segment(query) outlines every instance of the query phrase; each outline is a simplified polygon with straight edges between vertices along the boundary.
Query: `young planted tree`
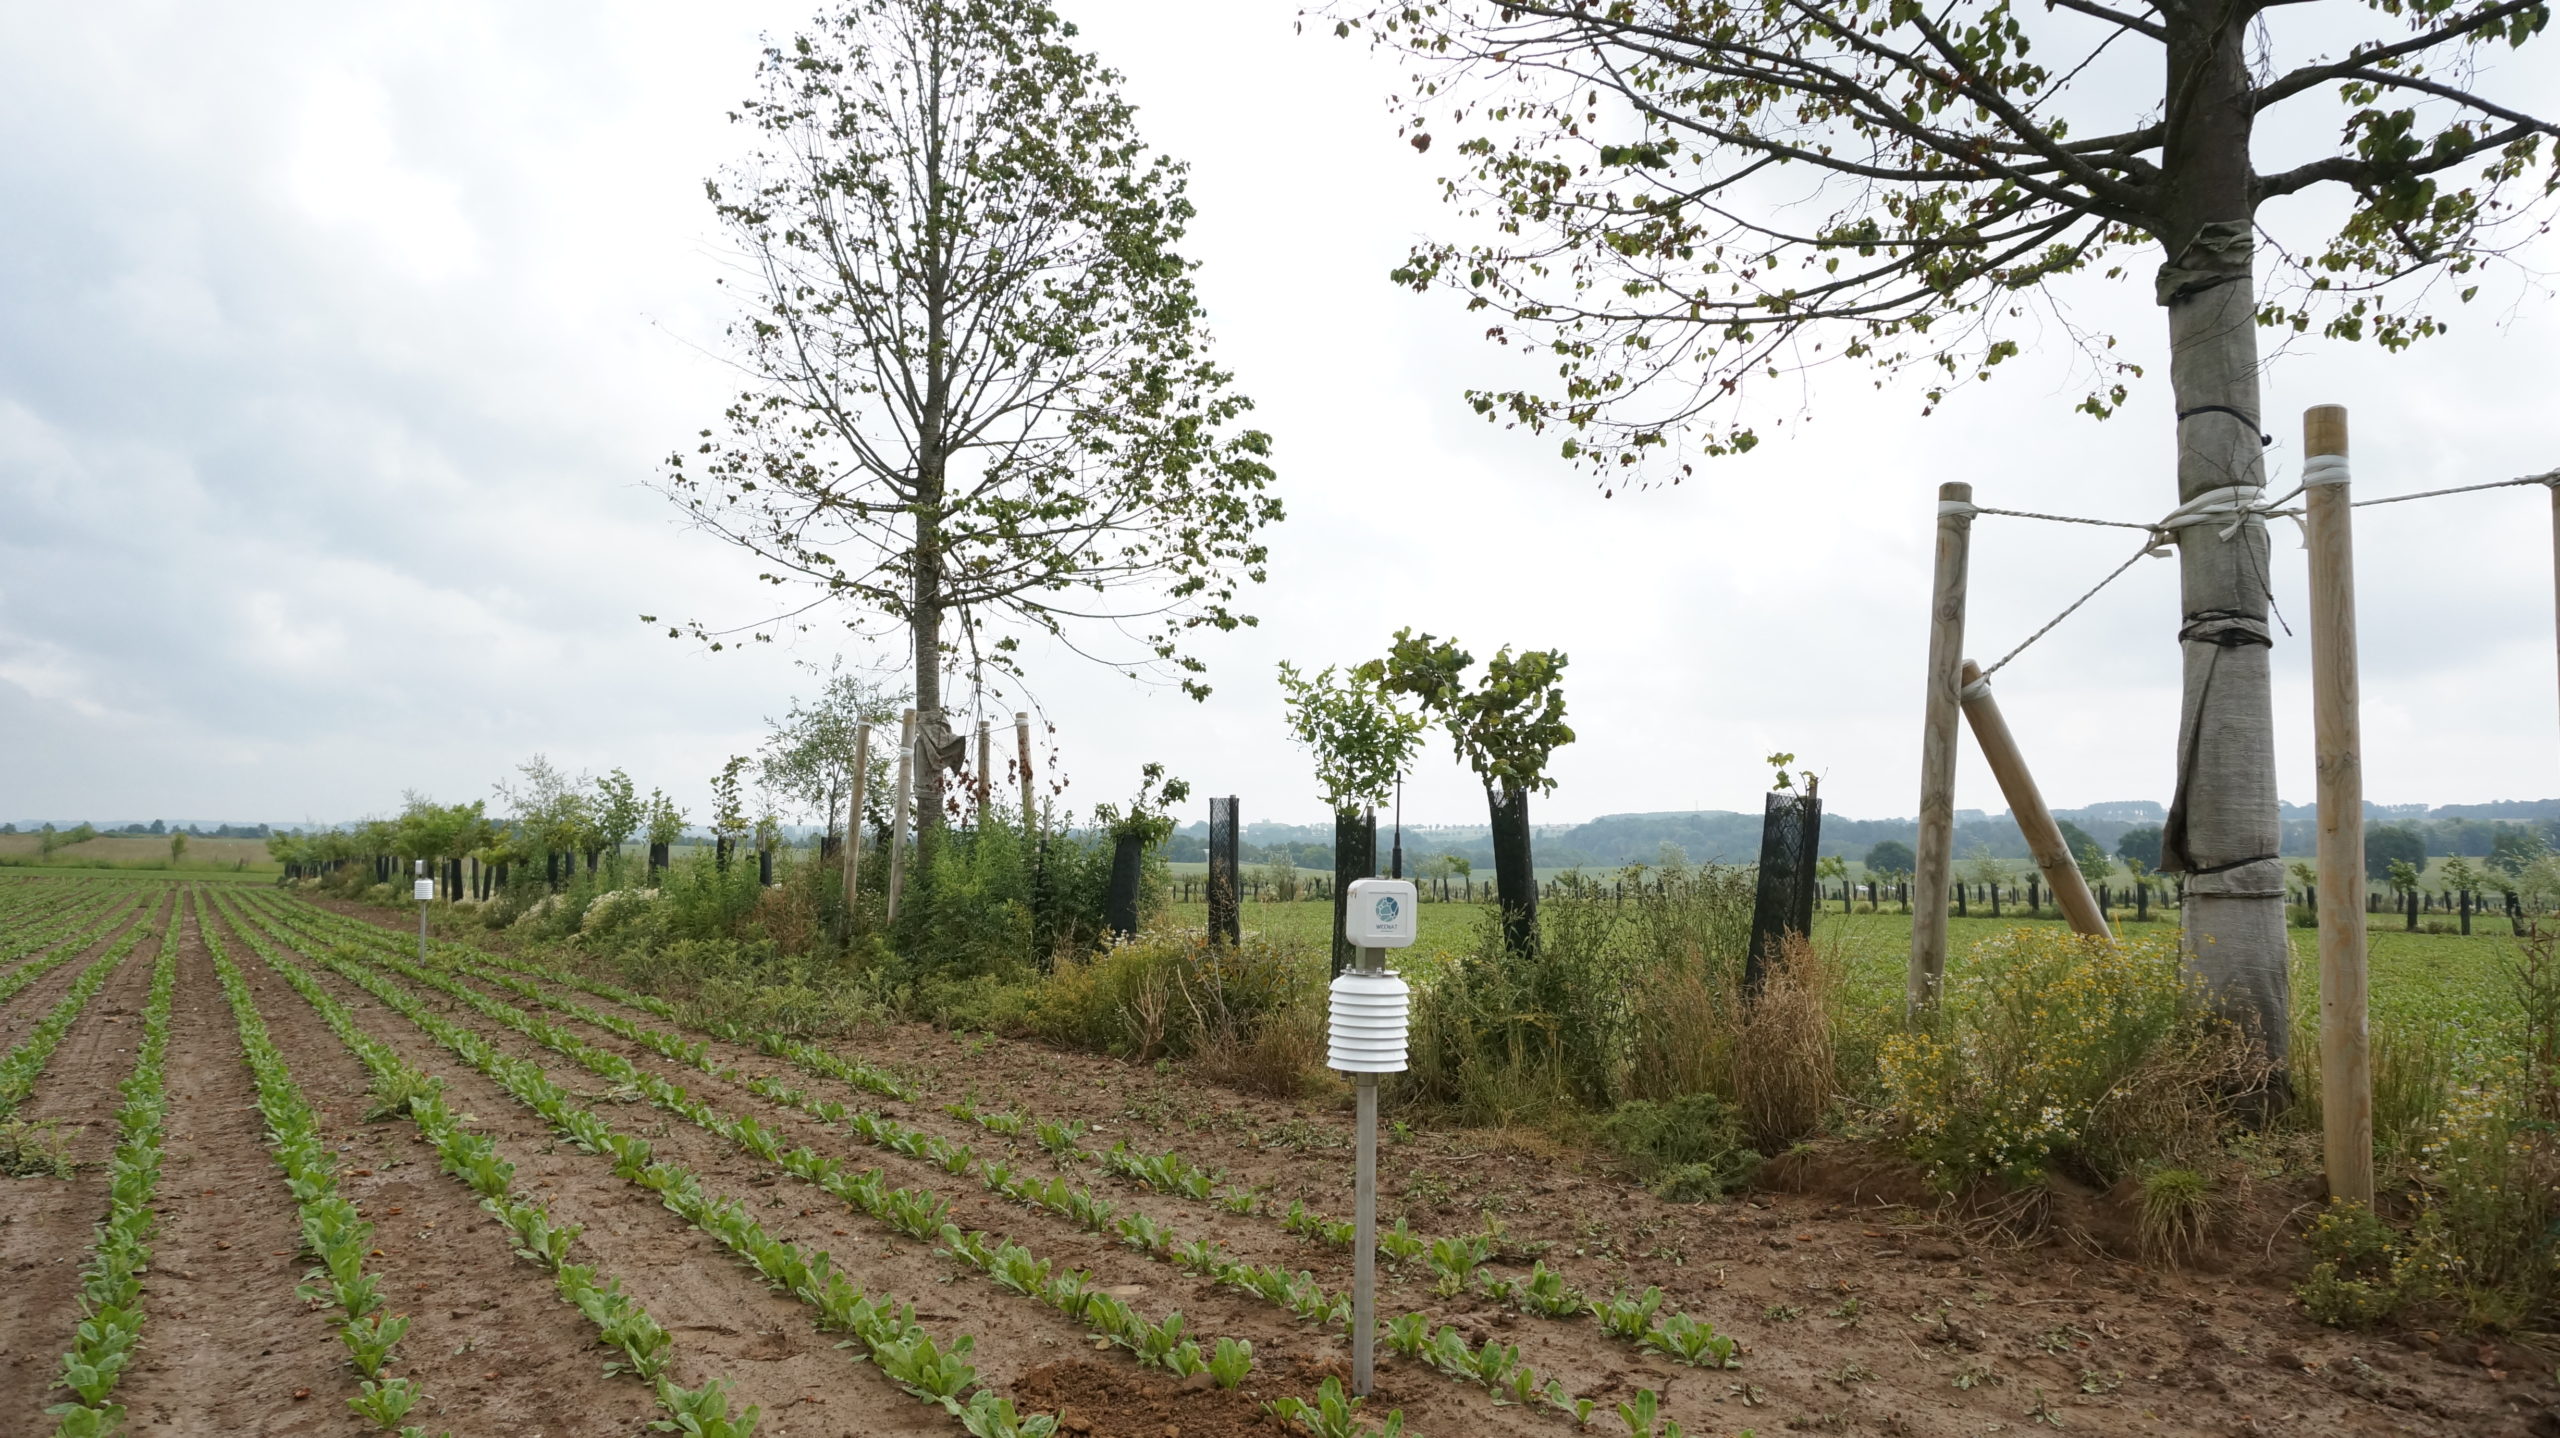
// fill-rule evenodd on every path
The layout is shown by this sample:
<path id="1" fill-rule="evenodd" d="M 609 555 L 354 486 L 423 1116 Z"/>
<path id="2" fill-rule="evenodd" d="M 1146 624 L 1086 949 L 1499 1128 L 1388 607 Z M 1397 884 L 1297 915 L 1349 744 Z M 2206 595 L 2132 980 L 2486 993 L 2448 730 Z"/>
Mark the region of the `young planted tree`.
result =
<path id="1" fill-rule="evenodd" d="M 586 780 L 571 778 L 540 753 L 518 766 L 516 781 L 499 783 L 497 793 L 514 808 L 516 837 L 528 856 L 538 853 L 545 857 L 546 881 L 556 886 L 560 880 L 558 857 L 572 858 L 588 847 L 593 824 Z"/>
<path id="2" fill-rule="evenodd" d="M 829 830 L 844 811 L 853 780 L 856 732 L 860 725 L 894 726 L 907 698 L 839 665 L 827 671 L 817 696 L 806 700 L 795 698 L 782 720 L 768 720 L 768 735 L 757 767 L 761 787 L 784 800 L 795 814 L 814 819 Z M 867 795 L 884 794 L 894 742 L 873 742 L 867 761 L 872 772 Z"/>
<path id="3" fill-rule="evenodd" d="M 742 779 L 751 762 L 744 756 L 731 756 L 711 781 L 713 810 L 708 823 L 714 836 L 715 864 L 720 871 L 726 873 L 733 843 L 748 831 L 749 821 L 746 811 Z"/>
<path id="4" fill-rule="evenodd" d="M 1430 5 L 1347 0 L 1337 33 L 1363 30 L 1412 57 L 1402 101 L 1415 149 L 1455 139 L 1448 198 L 1486 228 L 1480 239 L 1422 244 L 1394 277 L 1414 289 L 1455 288 L 1488 317 L 1488 335 L 1555 366 L 1553 384 L 1469 395 L 1488 419 L 1548 431 L 1611 487 L 1648 478 L 1641 462 L 1680 445 L 1712 455 L 1751 449 L 1758 433 L 1732 406 L 1753 384 L 1833 358 L 1922 373 L 1929 405 L 2019 353 L 2021 334 L 2074 340 L 2096 372 L 2080 408 L 2103 418 L 2121 406 L 2142 367 L 2066 308 L 2061 288 L 2075 277 L 2122 278 L 2153 254 L 2176 413 L 2176 502 L 2224 518 L 2178 531 L 2184 683 L 2176 791 L 2157 867 L 2186 874 L 2188 952 L 2223 1004 L 2281 1059 L 2288 1029 L 2283 891 L 2268 679 L 2268 546 L 2262 524 L 2231 520 L 2263 487 L 2260 327 L 2403 347 L 2444 327 L 2425 299 L 2439 277 L 2467 302 L 2483 265 L 2534 232 L 2552 182 L 2532 173 L 2554 128 L 2479 86 L 2488 59 L 2542 31 L 2544 0 L 2378 0 L 2361 10 L 2240 0 L 1874 3 L 1870 0 L 1440 0 Z M 2256 235 L 2292 231 L 2261 262 Z M 2281 160 L 2259 167 L 2261 123 Z"/>
<path id="5" fill-rule="evenodd" d="M 1364 680 L 1417 699 L 1425 715 L 1437 719 L 1449 733 L 1459 756 L 1483 780 L 1488 798 L 1498 904 L 1501 908 L 1506 949 L 1517 957 L 1529 954 L 1537 942 L 1537 885 L 1527 803 L 1531 793 L 1552 791 L 1555 781 L 1546 768 L 1555 750 L 1576 737 L 1566 724 L 1560 674 L 1568 659 L 1561 651 L 1498 651 L 1471 685 L 1466 678 L 1473 657 L 1450 643 L 1406 629 L 1397 631 L 1386 659 L 1366 663 L 1355 673 Z"/>
<path id="6" fill-rule="evenodd" d="M 1148 851 L 1162 845 L 1176 828 L 1172 811 L 1189 797 L 1190 787 L 1184 780 L 1167 778 L 1163 764 L 1151 762 L 1142 767 L 1142 782 L 1132 803 L 1125 812 L 1109 802 L 1095 806 L 1094 825 L 1110 836 L 1114 850 L 1105 901 L 1105 927 L 1111 933 L 1125 937 L 1138 932 L 1143 872 Z"/>
<path id="7" fill-rule="evenodd" d="M 1277 671 L 1292 737 L 1314 758 L 1318 784 L 1335 816 L 1332 969 L 1337 976 L 1357 960 L 1342 932 L 1350 882 L 1376 874 L 1374 808 L 1384 804 L 1420 747 L 1426 721 L 1396 705 L 1382 677 L 1366 668 L 1345 675 L 1330 665 L 1312 676 L 1303 675 L 1294 664 L 1282 660 Z"/>
<path id="8" fill-rule="evenodd" d="M 657 874 L 671 863 L 671 847 L 682 838 L 687 821 L 681 809 L 661 790 L 654 788 L 651 795 L 644 803 L 642 820 L 649 849 L 648 862 L 651 884 L 657 883 Z"/>
<path id="9" fill-rule="evenodd" d="M 609 862 L 618 881 L 623 847 L 640 828 L 645 816 L 645 806 L 636 793 L 636 787 L 625 771 L 618 767 L 593 782 L 595 794 L 589 806 L 591 848 L 588 854 L 589 869 L 594 870 L 598 849 L 610 856 Z"/>
<path id="10" fill-rule="evenodd" d="M 1074 46 L 1075 31 L 1038 0 L 846 0 L 763 58 L 757 92 L 733 113 L 754 132 L 755 150 L 706 186 L 736 252 L 742 316 L 730 332 L 749 383 L 694 452 L 668 460 L 667 489 L 701 527 L 747 550 L 798 603 L 749 629 L 760 639 L 825 607 L 853 630 L 903 629 L 926 756 L 916 782 L 920 840 L 943 819 L 943 774 L 964 747 L 945 719 L 944 673 L 961 659 L 978 680 L 1012 675 L 1023 632 L 1063 637 L 1081 620 L 1142 637 L 1140 650 L 1096 656 L 1121 668 L 1170 672 L 1199 697 L 1204 665 L 1183 647 L 1195 630 L 1252 623 L 1237 607 L 1240 585 L 1265 575 L 1259 528 L 1279 519 L 1264 433 L 1238 427 L 1250 404 L 1213 362 L 1182 239 L 1191 215 L 1182 165 L 1146 148 L 1116 74 Z M 676 627 L 721 648 L 734 633 L 696 623 Z"/>

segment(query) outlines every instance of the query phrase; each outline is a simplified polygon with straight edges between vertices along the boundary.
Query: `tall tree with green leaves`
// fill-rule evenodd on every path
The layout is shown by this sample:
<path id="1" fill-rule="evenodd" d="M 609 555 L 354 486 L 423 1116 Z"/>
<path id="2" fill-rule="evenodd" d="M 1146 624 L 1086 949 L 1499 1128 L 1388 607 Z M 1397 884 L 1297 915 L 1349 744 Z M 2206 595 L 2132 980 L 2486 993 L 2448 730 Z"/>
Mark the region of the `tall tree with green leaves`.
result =
<path id="1" fill-rule="evenodd" d="M 1556 783 L 1547 768 L 1555 750 L 1574 741 L 1574 733 L 1566 724 L 1560 674 L 1568 661 L 1561 651 L 1512 652 L 1507 645 L 1470 681 L 1473 657 L 1452 643 L 1405 628 L 1395 634 L 1387 658 L 1364 663 L 1355 674 L 1392 692 L 1409 695 L 1448 732 L 1459 756 L 1484 782 L 1489 806 L 1497 901 L 1502 913 L 1506 949 L 1513 955 L 1529 955 L 1537 941 L 1537 885 L 1527 799 L 1534 792 L 1550 792 Z"/>
<path id="2" fill-rule="evenodd" d="M 943 819 L 943 777 L 965 748 L 945 717 L 945 672 L 962 667 L 980 684 L 1015 678 L 1021 637 L 1047 634 L 1124 671 L 1168 673 L 1197 698 L 1207 692 L 1190 637 L 1254 622 L 1238 608 L 1241 585 L 1264 579 L 1263 526 L 1280 519 L 1265 433 L 1241 426 L 1250 405 L 1213 361 L 1182 238 L 1191 215 L 1183 166 L 1144 144 L 1116 73 L 1076 45 L 1076 31 L 1039 0 L 844 0 L 763 57 L 756 92 L 732 113 L 755 136 L 753 153 L 708 183 L 709 198 L 732 246 L 741 316 L 729 333 L 749 383 L 693 451 L 670 456 L 665 488 L 699 526 L 755 555 L 763 579 L 792 595 L 784 611 L 739 630 L 677 625 L 716 648 L 829 613 L 858 634 L 903 629 L 926 759 L 916 778 L 920 839 Z M 1088 650 L 1085 634 L 1137 640 L 1125 653 Z"/>
<path id="3" fill-rule="evenodd" d="M 2222 517 L 2178 531 L 2184 688 L 2174 798 L 2158 867 L 2188 875 L 2183 919 L 2191 958 L 2221 1002 L 2281 1059 L 2288 1030 L 2285 933 L 2268 670 L 2269 550 L 2262 523 L 2231 521 L 2263 488 L 2260 328 L 2401 348 L 2442 329 L 2441 298 L 2473 299 L 2484 267 L 2539 231 L 2555 182 L 2543 149 L 2560 130 L 2484 88 L 2494 58 L 2542 32 L 2545 0 L 2369 0 L 2363 8 L 2192 0 L 1907 3 L 1903 0 L 1343 0 L 1338 33 L 1367 32 L 1411 59 L 1400 99 L 1413 146 L 1455 140 L 1446 191 L 1478 233 L 1419 246 L 1394 277 L 1414 289 L 1455 288 L 1486 315 L 1489 337 L 1535 355 L 1554 381 L 1469 395 L 1490 420 L 1550 431 L 1609 488 L 1690 472 L 1680 453 L 1738 453 L 1759 438 L 1737 401 L 1763 382 L 1833 360 L 1919 374 L 1928 406 L 2018 354 L 2022 337 L 2077 345 L 2091 377 L 2081 408 L 2103 418 L 2125 403 L 2142 363 L 2070 305 L 2068 281 L 2122 279 L 2153 257 L 2176 417 L 2176 502 Z"/>

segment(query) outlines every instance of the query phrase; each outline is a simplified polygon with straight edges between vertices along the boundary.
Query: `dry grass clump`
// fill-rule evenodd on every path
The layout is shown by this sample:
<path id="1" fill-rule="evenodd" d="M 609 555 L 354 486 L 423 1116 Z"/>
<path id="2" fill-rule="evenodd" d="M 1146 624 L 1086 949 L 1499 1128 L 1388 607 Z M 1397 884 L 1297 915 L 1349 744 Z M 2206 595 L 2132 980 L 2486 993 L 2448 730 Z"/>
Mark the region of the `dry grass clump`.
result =
<path id="1" fill-rule="evenodd" d="M 1836 961 L 1820 953 L 1798 935 L 1789 932 L 1775 961 L 1766 967 L 1760 991 L 1739 1007 L 1731 1051 L 1733 1096 L 1753 1145 L 1763 1153 L 1777 1153 L 1818 1130 L 1839 1089 L 1831 1016 L 1840 978 Z"/>

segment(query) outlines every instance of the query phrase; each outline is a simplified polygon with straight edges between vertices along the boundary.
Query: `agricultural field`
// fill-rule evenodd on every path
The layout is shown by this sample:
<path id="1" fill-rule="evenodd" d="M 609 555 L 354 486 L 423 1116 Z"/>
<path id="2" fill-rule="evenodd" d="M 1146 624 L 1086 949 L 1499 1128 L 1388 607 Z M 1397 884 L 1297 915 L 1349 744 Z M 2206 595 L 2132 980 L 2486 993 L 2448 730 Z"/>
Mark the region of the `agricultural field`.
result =
<path id="1" fill-rule="evenodd" d="M 0 874 L 18 866 L 39 866 L 47 870 L 91 871 L 105 869 L 171 870 L 169 839 L 162 836 L 101 836 L 57 848 L 48 856 L 41 852 L 41 836 L 31 833 L 0 835 Z M 270 879 L 281 871 L 263 839 L 191 837 L 173 872 L 188 875 L 246 874 Z"/>
<path id="2" fill-rule="evenodd" d="M 1667 1203 L 1547 1134 L 1396 1125 L 1382 1151 L 1381 1360 L 1377 1392 L 1356 1415 L 1324 1417 L 1326 1382 L 1344 1374 L 1350 1119 L 1338 1093 L 1284 1101 L 1216 1089 L 1184 1071 L 887 1021 L 827 1042 L 688 1024 L 685 1009 L 510 950 L 434 939 L 422 964 L 408 915 L 236 885 L 0 875 L 0 1113 L 7 1119 L 0 1250 L 18 1299 L 0 1312 L 0 1425 L 12 1432 L 261 1433 L 638 1434 L 653 1422 L 701 1434 L 903 1434 L 1262 1434 L 1304 1402 L 1303 1432 L 1354 1433 L 1399 1411 L 1408 1434 L 1837 1433 L 2524 1433 L 2550 1392 L 2549 1356 L 2510 1340 L 2392 1341 L 2315 1326 L 2295 1312 L 2273 1236 L 2299 1193 L 2260 1195 L 2268 1237 L 2181 1272 L 2092 1251 L 2008 1243 L 1817 1167 L 1722 1204 Z M 2452 962 L 2413 945 L 2403 973 Z"/>

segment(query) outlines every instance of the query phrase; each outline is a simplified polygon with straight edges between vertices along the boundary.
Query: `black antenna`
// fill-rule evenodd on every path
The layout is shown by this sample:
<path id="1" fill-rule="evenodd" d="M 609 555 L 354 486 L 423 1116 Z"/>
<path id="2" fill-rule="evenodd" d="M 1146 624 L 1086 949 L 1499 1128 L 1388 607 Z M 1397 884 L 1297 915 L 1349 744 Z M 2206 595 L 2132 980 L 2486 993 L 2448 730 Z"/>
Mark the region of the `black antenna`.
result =
<path id="1" fill-rule="evenodd" d="M 1401 840 L 1401 775 L 1396 780 L 1394 804 L 1394 827 L 1390 878 L 1402 879 L 1403 859 Z"/>

